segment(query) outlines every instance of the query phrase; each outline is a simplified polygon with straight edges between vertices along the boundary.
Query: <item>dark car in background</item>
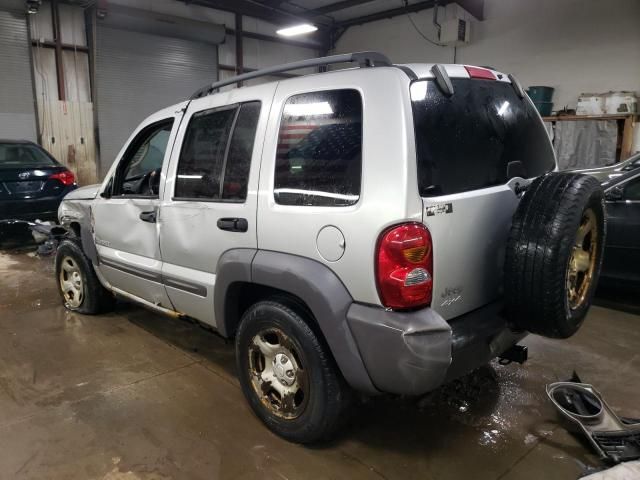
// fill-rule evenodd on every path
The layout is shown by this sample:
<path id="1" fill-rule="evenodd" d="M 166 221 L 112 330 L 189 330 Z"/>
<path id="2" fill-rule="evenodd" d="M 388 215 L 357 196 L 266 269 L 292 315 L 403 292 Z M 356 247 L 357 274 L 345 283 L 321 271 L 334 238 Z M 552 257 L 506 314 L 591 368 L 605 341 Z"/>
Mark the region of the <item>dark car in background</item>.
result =
<path id="1" fill-rule="evenodd" d="M 604 260 L 601 277 L 603 283 L 612 282 L 628 285 L 640 285 L 640 169 L 632 169 L 601 184 L 605 190 L 607 221 L 607 233 Z"/>
<path id="2" fill-rule="evenodd" d="M 33 142 L 18 140 L 0 140 L 0 219 L 47 220 L 56 220 L 58 207 L 63 197 L 71 191 L 77 188 L 76 180 L 74 174 L 58 162 L 45 150 Z"/>
<path id="3" fill-rule="evenodd" d="M 581 169 L 573 170 L 573 172 L 587 174 L 596 177 L 601 182 L 608 182 L 629 172 L 640 168 L 640 152 L 618 163 L 611 165 L 602 167 L 587 169 Z"/>

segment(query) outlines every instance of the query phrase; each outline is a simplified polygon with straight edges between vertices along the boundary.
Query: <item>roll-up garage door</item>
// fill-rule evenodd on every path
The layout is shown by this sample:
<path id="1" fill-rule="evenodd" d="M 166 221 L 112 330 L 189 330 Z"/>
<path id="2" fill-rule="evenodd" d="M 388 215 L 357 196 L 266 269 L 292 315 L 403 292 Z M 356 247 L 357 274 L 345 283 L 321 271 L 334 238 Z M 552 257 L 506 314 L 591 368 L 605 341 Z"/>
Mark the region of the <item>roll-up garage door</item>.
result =
<path id="1" fill-rule="evenodd" d="M 0 138 L 37 140 L 35 111 L 30 62 L 30 49 L 24 8 L 20 10 L 9 10 L 0 5 Z"/>
<path id="2" fill-rule="evenodd" d="M 126 22 L 126 16 L 119 15 L 123 29 L 113 25 L 114 21 L 109 24 L 98 23 L 96 49 L 96 84 L 100 154 L 100 166 L 101 176 L 105 174 L 131 133 L 142 120 L 155 111 L 187 99 L 195 90 L 217 79 L 217 47 L 214 43 L 174 37 L 141 31 L 128 30 L 134 22 Z M 207 24 L 207 33 L 218 26 Z M 218 37 L 221 42 L 224 38 L 224 27 Z M 136 21 L 135 25 L 145 25 L 145 21 Z M 182 29 L 178 24 L 176 30 Z"/>

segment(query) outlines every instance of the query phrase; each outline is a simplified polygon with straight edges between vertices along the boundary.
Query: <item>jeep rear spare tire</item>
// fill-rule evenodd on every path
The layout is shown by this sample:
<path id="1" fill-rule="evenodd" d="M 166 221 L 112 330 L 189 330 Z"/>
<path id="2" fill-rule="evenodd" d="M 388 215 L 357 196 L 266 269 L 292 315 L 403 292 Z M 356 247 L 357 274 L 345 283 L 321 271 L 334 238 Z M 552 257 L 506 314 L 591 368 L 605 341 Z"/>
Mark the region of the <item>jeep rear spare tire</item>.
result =
<path id="1" fill-rule="evenodd" d="M 509 320 L 517 328 L 552 338 L 568 338 L 578 330 L 590 306 L 601 268 L 605 236 L 604 194 L 599 182 L 593 177 L 571 173 L 550 173 L 533 181 L 529 186 L 514 216 L 506 250 L 505 269 L 505 305 Z"/>

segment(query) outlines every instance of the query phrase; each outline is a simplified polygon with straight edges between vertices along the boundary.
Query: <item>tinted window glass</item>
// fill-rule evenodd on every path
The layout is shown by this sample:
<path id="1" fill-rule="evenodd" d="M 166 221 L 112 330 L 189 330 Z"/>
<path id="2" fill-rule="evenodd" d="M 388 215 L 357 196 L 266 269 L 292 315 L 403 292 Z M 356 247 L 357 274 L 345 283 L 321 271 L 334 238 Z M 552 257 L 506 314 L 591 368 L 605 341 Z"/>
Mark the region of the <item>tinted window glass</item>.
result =
<path id="1" fill-rule="evenodd" d="M 511 84 L 492 80 L 453 78 L 454 95 L 446 97 L 432 80 L 413 82 L 411 92 L 416 140 L 419 190 L 422 196 L 449 194 L 482 188 L 505 183 L 508 179 L 508 165 L 511 171 L 528 178 L 538 176 L 555 168 L 555 158 L 545 129 L 532 105 L 525 99 L 520 99 Z"/>
<path id="2" fill-rule="evenodd" d="M 632 180 L 625 186 L 624 191 L 624 196 L 625 200 L 640 201 L 640 178 L 635 178 L 637 179 Z"/>
<path id="3" fill-rule="evenodd" d="M 128 195 L 157 196 L 158 192 L 161 170 L 173 122 L 169 120 L 145 128 L 130 144 L 122 159 L 117 172 L 117 177 L 114 187 L 114 195 Z"/>
<path id="4" fill-rule="evenodd" d="M 223 186 L 222 198 L 229 200 L 245 200 L 247 193 L 247 187 L 256 130 L 260 112 L 260 102 L 250 102 L 242 105 L 237 118 L 232 136 L 226 163 Z"/>
<path id="5" fill-rule="evenodd" d="M 317 92 L 293 96 L 285 104 L 280 129 L 276 162 L 274 195 L 277 203 L 288 205 L 305 205 L 342 206 L 355 204 L 359 200 L 361 176 L 362 127 L 362 101 L 359 93 L 354 90 L 334 90 L 336 91 Z"/>
<path id="6" fill-rule="evenodd" d="M 29 167 L 52 166 L 57 165 L 48 155 L 37 147 L 26 144 L 0 144 L 0 168 L 20 168 Z"/>
<path id="7" fill-rule="evenodd" d="M 224 164 L 225 153 L 231 128 L 237 109 L 232 109 L 200 112 L 193 115 L 190 121 L 186 132 L 178 165 L 175 192 L 175 196 L 179 198 L 194 198 L 213 199 L 220 198 L 220 179 Z"/>

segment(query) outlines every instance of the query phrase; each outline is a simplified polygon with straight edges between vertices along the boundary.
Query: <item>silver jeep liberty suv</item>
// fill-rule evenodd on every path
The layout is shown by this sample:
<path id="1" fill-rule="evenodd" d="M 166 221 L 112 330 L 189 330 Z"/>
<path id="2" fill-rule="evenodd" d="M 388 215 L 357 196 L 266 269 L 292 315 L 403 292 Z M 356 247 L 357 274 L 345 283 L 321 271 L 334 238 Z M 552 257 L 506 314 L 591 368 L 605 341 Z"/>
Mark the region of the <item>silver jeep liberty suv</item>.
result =
<path id="1" fill-rule="evenodd" d="M 555 172 L 555 155 L 540 117 L 515 77 L 491 69 L 462 65 L 418 64 L 394 65 L 380 53 L 364 52 L 301 61 L 246 74 L 202 88 L 187 100 L 152 114 L 131 134 L 102 184 L 79 189 L 66 196 L 59 209 L 59 220 L 70 232 L 57 251 L 56 273 L 64 306 L 79 313 L 96 314 L 112 307 L 115 297 L 131 300 L 161 313 L 196 319 L 235 341 L 237 369 L 243 392 L 255 413 L 274 432 L 294 442 L 308 443 L 327 438 L 339 426 L 354 393 L 421 395 L 498 357 L 524 361 L 524 349 L 516 344 L 529 332 L 561 339 L 576 333 L 589 308 L 601 264 L 605 230 L 602 190 L 592 177 Z M 219 87 L 257 77 L 296 69 L 349 62 L 349 68 L 223 91 Z"/>

